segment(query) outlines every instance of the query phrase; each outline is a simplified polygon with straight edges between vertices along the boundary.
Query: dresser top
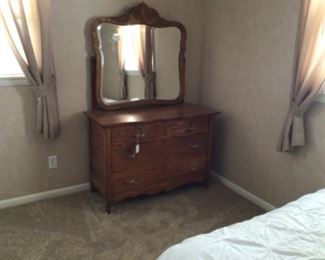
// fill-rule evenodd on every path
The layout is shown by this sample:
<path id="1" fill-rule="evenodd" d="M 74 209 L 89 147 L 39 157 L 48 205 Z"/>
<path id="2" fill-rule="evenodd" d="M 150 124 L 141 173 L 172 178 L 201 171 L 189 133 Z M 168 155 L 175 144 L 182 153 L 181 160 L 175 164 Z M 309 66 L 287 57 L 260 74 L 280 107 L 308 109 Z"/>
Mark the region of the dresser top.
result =
<path id="1" fill-rule="evenodd" d="M 188 104 L 180 104 L 182 105 L 165 106 L 149 107 L 133 109 L 122 110 L 116 111 L 90 111 L 85 113 L 91 120 L 100 125 L 106 127 L 123 124 L 140 123 L 156 121 L 168 120 L 180 118 L 188 118 L 197 116 L 208 115 L 213 115 L 221 113 L 213 110 L 200 105 Z"/>

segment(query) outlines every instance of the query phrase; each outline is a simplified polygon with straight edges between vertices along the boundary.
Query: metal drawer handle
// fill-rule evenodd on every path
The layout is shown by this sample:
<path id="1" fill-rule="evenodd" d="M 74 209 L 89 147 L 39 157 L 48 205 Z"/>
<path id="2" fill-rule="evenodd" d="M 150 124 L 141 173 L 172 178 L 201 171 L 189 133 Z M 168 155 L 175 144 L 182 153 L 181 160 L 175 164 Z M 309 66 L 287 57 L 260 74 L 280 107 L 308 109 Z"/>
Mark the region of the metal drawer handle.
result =
<path id="1" fill-rule="evenodd" d="M 126 180 L 126 183 L 131 184 L 135 184 L 136 183 L 136 179 L 129 179 L 131 180 Z"/>
<path id="2" fill-rule="evenodd" d="M 137 131 L 137 135 L 136 133 L 137 138 L 141 138 L 145 137 L 145 130 L 142 128 L 138 128 Z"/>
<path id="3" fill-rule="evenodd" d="M 195 127 L 189 127 L 185 130 L 188 132 L 194 131 L 198 129 Z"/>
<path id="4" fill-rule="evenodd" d="M 192 147 L 194 149 L 196 149 L 200 147 L 201 146 L 197 143 L 198 144 L 193 144 Z"/>
<path id="5" fill-rule="evenodd" d="M 140 151 L 140 145 L 141 144 L 137 143 L 134 148 L 133 152 L 127 156 L 129 159 L 133 159 L 136 157 L 136 153 L 137 155 Z"/>
<path id="6" fill-rule="evenodd" d="M 192 129 L 196 129 L 197 128 L 196 123 L 195 125 L 193 121 L 190 121 L 189 123 L 189 127 L 187 128 Z"/>
<path id="7" fill-rule="evenodd" d="M 130 159 L 134 159 L 136 155 L 136 154 L 134 151 L 133 153 L 128 155 L 127 158 Z"/>

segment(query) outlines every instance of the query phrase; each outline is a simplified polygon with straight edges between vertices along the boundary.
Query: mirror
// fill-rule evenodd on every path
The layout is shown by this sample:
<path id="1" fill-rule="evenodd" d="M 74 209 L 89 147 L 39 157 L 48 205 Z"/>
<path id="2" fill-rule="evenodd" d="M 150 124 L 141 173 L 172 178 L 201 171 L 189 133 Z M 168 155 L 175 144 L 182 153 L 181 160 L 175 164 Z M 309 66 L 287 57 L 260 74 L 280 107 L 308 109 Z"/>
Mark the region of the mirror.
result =
<path id="1" fill-rule="evenodd" d="M 98 32 L 102 47 L 102 89 L 103 101 L 108 104 L 112 102 L 127 101 L 132 101 L 146 99 L 153 99 L 172 100 L 178 97 L 180 89 L 178 67 L 178 57 L 180 37 L 180 33 L 178 29 L 174 27 L 164 28 L 157 28 L 144 25 L 131 25 L 121 26 L 105 23 L 98 26 Z"/>
<path id="2" fill-rule="evenodd" d="M 156 11 L 150 8 L 146 4 L 142 3 L 137 6 L 128 10 L 125 14 L 119 17 L 103 17 L 95 19 L 94 26 L 93 36 L 96 55 L 96 101 L 101 108 L 108 109 L 115 109 L 133 106 L 151 104 L 175 104 L 183 101 L 184 87 L 184 66 L 185 60 L 184 56 L 185 48 L 185 29 L 180 23 L 167 21 L 160 17 Z"/>

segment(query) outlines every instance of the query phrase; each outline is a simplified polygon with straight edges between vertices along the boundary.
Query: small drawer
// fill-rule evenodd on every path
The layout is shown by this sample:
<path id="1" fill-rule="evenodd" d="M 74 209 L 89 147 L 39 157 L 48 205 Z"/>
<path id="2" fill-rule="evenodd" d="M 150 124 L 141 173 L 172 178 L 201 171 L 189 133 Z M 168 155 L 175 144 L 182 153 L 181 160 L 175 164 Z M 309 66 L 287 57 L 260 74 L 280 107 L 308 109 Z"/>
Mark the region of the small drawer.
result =
<path id="1" fill-rule="evenodd" d="M 154 122 L 156 123 L 144 124 L 140 124 L 128 126 L 116 127 L 112 128 L 112 144 L 125 143 L 134 143 L 138 141 L 143 142 L 160 138 L 165 136 L 166 134 L 165 127 L 165 123 L 161 122 Z"/>
<path id="2" fill-rule="evenodd" d="M 166 134 L 169 136 L 179 135 L 186 134 L 190 134 L 202 132 L 207 132 L 209 129 L 209 121 L 207 117 L 199 117 L 195 118 L 185 119 L 180 120 L 176 120 L 170 121 L 166 123 Z"/>

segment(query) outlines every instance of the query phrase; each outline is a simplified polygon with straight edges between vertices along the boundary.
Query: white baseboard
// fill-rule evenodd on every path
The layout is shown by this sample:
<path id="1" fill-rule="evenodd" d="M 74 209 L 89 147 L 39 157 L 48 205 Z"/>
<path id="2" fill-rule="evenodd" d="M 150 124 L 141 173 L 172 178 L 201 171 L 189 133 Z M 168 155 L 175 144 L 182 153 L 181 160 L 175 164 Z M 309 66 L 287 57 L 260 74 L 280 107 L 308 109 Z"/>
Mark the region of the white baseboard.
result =
<path id="1" fill-rule="evenodd" d="M 57 189 L 39 193 L 32 194 L 4 200 L 0 200 L 0 209 L 2 209 L 17 206 L 26 204 L 43 200 L 49 199 L 79 192 L 89 190 L 91 184 L 87 183 L 83 183 L 85 184 L 81 184 L 73 186 Z"/>
<path id="2" fill-rule="evenodd" d="M 39 201 L 58 197 L 71 194 L 89 190 L 91 184 L 87 183 L 77 185 L 43 192 L 14 198 L 10 199 L 2 200 L 0 202 L 0 209 L 8 208 L 26 204 Z M 248 191 L 213 171 L 212 172 L 212 176 L 216 177 L 219 181 L 232 190 L 253 203 L 264 209 L 268 211 L 275 209 L 276 207 L 260 198 Z"/>
<path id="3" fill-rule="evenodd" d="M 212 171 L 212 176 L 216 177 L 220 182 L 232 190 L 248 200 L 260 207 L 266 210 L 266 211 L 270 211 L 276 208 L 276 207 L 260 198 L 248 191 L 234 183 L 218 174 L 216 172 Z"/>

